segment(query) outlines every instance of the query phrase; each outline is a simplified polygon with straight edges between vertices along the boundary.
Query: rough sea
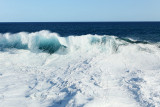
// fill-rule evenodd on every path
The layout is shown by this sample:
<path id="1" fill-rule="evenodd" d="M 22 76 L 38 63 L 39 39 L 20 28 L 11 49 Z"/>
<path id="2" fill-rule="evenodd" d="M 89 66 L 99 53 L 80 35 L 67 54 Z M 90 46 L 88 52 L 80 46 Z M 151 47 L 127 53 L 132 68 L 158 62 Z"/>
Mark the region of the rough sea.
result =
<path id="1" fill-rule="evenodd" d="M 0 23 L 0 107 L 160 107 L 160 22 L 33 22 L 25 22 L 21 23 Z"/>

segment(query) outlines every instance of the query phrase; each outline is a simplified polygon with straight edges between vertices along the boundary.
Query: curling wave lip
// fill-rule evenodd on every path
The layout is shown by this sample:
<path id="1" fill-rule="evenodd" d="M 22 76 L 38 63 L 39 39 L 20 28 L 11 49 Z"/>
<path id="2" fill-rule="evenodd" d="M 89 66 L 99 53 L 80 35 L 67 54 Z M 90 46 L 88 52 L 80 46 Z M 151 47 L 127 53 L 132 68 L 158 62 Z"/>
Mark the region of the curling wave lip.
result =
<path id="1" fill-rule="evenodd" d="M 42 31 L 31 33 L 22 32 L 14 34 L 7 33 L 5 34 L 0 34 L 0 50 L 2 51 L 7 48 L 10 49 L 10 48 L 21 49 L 27 49 L 33 52 L 46 52 L 50 54 L 52 54 L 56 52 L 65 53 L 72 52 L 77 50 L 86 51 L 94 50 L 105 51 L 112 53 L 117 51 L 119 46 L 130 44 L 137 43 L 147 44 L 149 42 L 137 41 L 133 40 L 124 38 L 119 38 L 115 36 L 101 35 L 89 35 L 91 34 L 86 35 L 76 36 L 60 37 L 59 34 L 55 33 L 52 33 L 46 30 L 42 30 Z"/>

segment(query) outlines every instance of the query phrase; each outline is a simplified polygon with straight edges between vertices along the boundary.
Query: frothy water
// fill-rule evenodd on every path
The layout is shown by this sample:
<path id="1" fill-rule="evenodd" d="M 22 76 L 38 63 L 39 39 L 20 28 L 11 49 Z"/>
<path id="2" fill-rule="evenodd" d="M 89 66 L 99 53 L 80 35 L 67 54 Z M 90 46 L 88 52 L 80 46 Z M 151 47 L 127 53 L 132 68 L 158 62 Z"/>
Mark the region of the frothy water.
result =
<path id="1" fill-rule="evenodd" d="M 137 41 L 132 39 L 126 38 L 119 38 L 115 36 L 101 35 L 93 35 L 89 34 L 87 35 L 75 36 L 61 37 L 56 33 L 52 33 L 48 31 L 44 30 L 43 31 L 31 33 L 22 32 L 14 34 L 7 33 L 5 34 L 1 34 L 0 37 L 0 49 L 3 50 L 8 48 L 9 49 L 13 48 L 18 49 L 25 49 L 29 50 L 33 52 L 47 52 L 51 54 L 52 54 L 58 51 L 59 50 L 67 51 L 70 52 L 78 50 L 85 51 L 89 51 L 94 49 L 92 48 L 97 48 L 100 50 L 106 50 L 117 51 L 119 46 L 123 45 L 136 44 L 148 44 L 148 42 L 144 41 Z"/>
<path id="2" fill-rule="evenodd" d="M 92 107 L 115 107 L 119 106 L 126 107 L 149 107 L 160 106 L 160 86 L 159 82 L 160 70 L 160 51 L 158 42 L 154 42 L 136 40 L 129 38 L 121 38 L 116 36 L 100 35 L 90 35 L 92 34 L 78 36 L 72 35 L 66 37 L 62 37 L 57 33 L 53 33 L 46 30 L 31 33 L 23 32 L 12 34 L 10 33 L 0 34 L 0 106 L 15 106 L 54 107 L 75 107 L 79 106 Z"/>

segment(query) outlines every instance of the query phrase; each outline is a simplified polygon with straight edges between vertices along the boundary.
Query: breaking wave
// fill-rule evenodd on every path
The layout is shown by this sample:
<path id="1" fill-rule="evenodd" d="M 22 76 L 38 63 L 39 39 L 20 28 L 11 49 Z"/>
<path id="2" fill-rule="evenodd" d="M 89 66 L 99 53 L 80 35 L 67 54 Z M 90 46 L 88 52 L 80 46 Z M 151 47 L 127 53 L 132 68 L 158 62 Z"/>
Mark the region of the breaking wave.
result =
<path id="1" fill-rule="evenodd" d="M 90 107 L 97 106 L 108 107 L 112 106 L 116 107 L 120 105 L 127 107 L 129 106 L 138 107 L 139 105 L 147 107 L 153 107 L 157 106 L 160 107 L 160 90 L 159 86 L 160 68 L 160 47 L 159 43 L 150 43 L 152 42 L 134 40 L 130 38 L 120 38 L 115 36 L 101 35 L 86 35 L 62 37 L 55 33 L 43 30 L 38 32 L 31 33 L 23 32 L 12 34 L 8 33 L 4 34 L 0 34 L 0 87 L 0 105 L 15 105 L 45 107 L 50 107 L 65 106 L 70 107 L 81 106 Z M 11 91 L 15 94 L 10 95 Z"/>
<path id="2" fill-rule="evenodd" d="M 143 44 L 147 44 L 149 42 L 141 41 L 136 41 L 131 39 L 125 38 L 119 38 L 115 36 L 111 36 L 105 35 L 102 36 L 98 35 L 92 35 L 88 34 L 88 35 L 75 36 L 61 37 L 56 33 L 52 33 L 48 31 L 44 30 L 42 31 L 31 33 L 22 32 L 14 34 L 7 33 L 5 34 L 0 34 L 0 50 L 2 51 L 6 49 L 12 49 L 10 48 L 21 49 L 27 49 L 33 52 L 46 52 L 51 54 L 57 52 L 65 53 L 72 52 L 78 50 L 84 51 L 95 50 L 111 52 L 115 52 L 118 50 L 119 46 L 131 44 L 135 44 L 139 43 Z"/>

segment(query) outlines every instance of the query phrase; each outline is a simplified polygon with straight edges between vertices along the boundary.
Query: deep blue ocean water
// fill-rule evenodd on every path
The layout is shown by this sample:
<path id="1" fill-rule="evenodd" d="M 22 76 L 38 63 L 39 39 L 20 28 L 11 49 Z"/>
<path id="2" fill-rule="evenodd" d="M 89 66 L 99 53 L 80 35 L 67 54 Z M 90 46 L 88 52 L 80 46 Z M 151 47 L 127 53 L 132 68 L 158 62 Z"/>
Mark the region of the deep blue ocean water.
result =
<path id="1" fill-rule="evenodd" d="M 116 36 L 122 38 L 128 37 L 131 38 L 138 40 L 148 41 L 153 42 L 159 42 L 160 40 L 160 22 L 28 22 L 30 23 L 24 22 L 26 23 L 23 22 L 19 23 L 0 23 L 0 33 L 9 33 L 28 32 L 34 32 L 44 30 L 49 30 L 49 31 L 58 33 L 59 35 L 64 37 L 67 36 L 73 35 L 75 36 L 79 36 L 87 34 L 109 35 Z"/>

